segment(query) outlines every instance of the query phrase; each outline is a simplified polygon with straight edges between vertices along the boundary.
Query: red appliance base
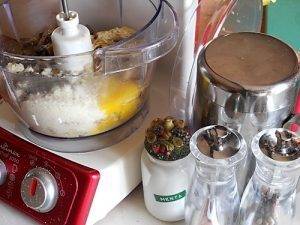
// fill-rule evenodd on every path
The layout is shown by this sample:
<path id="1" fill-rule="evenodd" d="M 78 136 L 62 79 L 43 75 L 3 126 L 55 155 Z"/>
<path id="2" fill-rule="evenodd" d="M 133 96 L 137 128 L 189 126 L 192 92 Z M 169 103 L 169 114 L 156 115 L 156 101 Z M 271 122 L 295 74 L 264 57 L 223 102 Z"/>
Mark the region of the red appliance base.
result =
<path id="1" fill-rule="evenodd" d="M 5 181 L 0 187 L 0 200 L 1 200 L 27 214 L 41 223 L 49 225 L 84 225 L 86 221 L 91 205 L 100 177 L 100 173 L 96 170 L 78 164 L 54 154 L 44 149 L 38 147 L 0 128 L 0 158 L 4 163 L 7 171 L 7 175 Z M 45 169 L 51 173 L 55 179 L 57 186 L 57 201 L 53 209 L 45 213 L 38 212 L 26 206 L 22 199 L 21 194 L 22 182 L 26 174 L 34 168 L 41 168 Z M 34 194 L 35 183 L 32 183 L 33 187 L 29 186 L 30 194 Z"/>

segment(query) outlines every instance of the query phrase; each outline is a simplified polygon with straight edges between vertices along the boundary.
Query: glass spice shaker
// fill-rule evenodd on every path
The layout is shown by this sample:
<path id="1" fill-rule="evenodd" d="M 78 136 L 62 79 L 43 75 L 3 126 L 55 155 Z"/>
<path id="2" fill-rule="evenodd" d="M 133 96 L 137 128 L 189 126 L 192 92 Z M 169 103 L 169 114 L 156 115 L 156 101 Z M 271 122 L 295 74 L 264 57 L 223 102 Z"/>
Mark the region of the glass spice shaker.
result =
<path id="1" fill-rule="evenodd" d="M 188 194 L 186 203 L 185 214 L 185 220 L 188 225 L 231 225 L 236 224 L 240 202 L 240 198 L 237 187 L 236 170 L 240 164 L 244 161 L 247 151 L 246 143 L 239 133 L 226 127 L 218 125 L 213 125 L 198 130 L 192 137 L 190 143 L 191 152 L 196 160 L 196 167 Z"/>
<path id="2" fill-rule="evenodd" d="M 295 217 L 295 209 L 296 204 L 295 200 L 296 196 L 296 188 L 300 173 L 299 171 L 300 165 L 300 145 L 299 138 L 293 132 L 283 128 L 277 128 L 265 130 L 256 135 L 252 141 L 251 147 L 253 153 L 256 158 L 256 168 L 254 173 L 246 188 L 241 201 L 239 224 L 242 225 L 291 225 L 296 224 Z"/>

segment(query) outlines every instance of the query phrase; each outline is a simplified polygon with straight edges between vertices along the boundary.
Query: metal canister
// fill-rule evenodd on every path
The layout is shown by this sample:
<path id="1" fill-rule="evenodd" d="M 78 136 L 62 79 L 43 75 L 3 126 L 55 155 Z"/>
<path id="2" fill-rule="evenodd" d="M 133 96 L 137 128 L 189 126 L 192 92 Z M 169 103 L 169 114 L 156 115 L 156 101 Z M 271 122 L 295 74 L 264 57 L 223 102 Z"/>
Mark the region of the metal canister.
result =
<path id="1" fill-rule="evenodd" d="M 293 110 L 298 89 L 299 71 L 297 56 L 293 49 L 283 42 L 273 37 L 263 34 L 257 33 L 244 32 L 240 33 L 235 33 L 219 37 L 208 44 L 200 53 L 198 60 L 197 78 L 196 85 L 192 98 L 191 113 L 188 118 L 195 130 L 208 125 L 217 124 L 223 125 L 239 131 L 249 145 L 254 135 L 260 131 L 269 128 L 281 127 L 283 123 L 289 116 Z"/>

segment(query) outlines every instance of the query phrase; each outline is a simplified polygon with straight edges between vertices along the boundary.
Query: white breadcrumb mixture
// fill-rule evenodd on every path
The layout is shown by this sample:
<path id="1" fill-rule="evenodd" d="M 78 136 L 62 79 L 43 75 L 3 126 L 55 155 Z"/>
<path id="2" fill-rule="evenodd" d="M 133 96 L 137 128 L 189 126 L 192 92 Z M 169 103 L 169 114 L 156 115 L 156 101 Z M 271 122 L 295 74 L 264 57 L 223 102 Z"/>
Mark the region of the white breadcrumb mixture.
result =
<path id="1" fill-rule="evenodd" d="M 73 137 L 88 136 L 93 134 L 93 131 L 104 115 L 99 109 L 98 104 L 99 83 L 92 79 L 88 80 L 82 80 L 73 84 L 67 84 L 63 86 L 54 86 L 51 91 L 46 94 L 40 93 L 30 94 L 27 99 L 20 103 L 21 112 L 23 118 L 33 130 L 45 134 L 58 137 Z"/>
<path id="2" fill-rule="evenodd" d="M 76 137 L 93 135 L 93 133 L 99 123 L 104 116 L 103 112 L 101 112 L 98 106 L 98 96 L 100 92 L 100 82 L 97 77 L 93 76 L 91 77 L 76 79 L 70 79 L 68 84 L 54 86 L 49 92 L 45 93 L 38 92 L 27 94 L 28 85 L 30 85 L 27 81 L 19 82 L 16 87 L 15 92 L 18 98 L 24 98 L 24 101 L 20 102 L 21 113 L 23 118 L 33 130 L 48 135 L 59 137 Z M 5 68 L 12 73 L 22 73 L 24 72 L 31 73 L 35 72 L 32 66 L 25 67 L 22 63 L 8 63 Z M 51 77 L 53 72 L 56 75 L 61 75 L 62 71 L 54 71 L 50 68 L 44 68 L 39 75 Z"/>
<path id="3" fill-rule="evenodd" d="M 41 75 L 49 77 L 51 77 L 52 71 L 52 69 L 50 68 L 45 68 L 41 73 Z"/>
<path id="4" fill-rule="evenodd" d="M 26 69 L 24 71 L 24 72 L 29 73 L 34 73 L 34 69 L 30 66 L 26 67 Z"/>
<path id="5" fill-rule="evenodd" d="M 6 65 L 6 69 L 11 73 L 33 73 L 43 75 L 41 76 L 52 77 L 53 75 L 57 76 L 61 76 L 62 75 L 62 71 L 55 71 L 55 74 L 52 69 L 53 68 L 48 67 L 44 68 L 39 74 L 37 71 L 36 72 L 32 66 L 30 66 L 30 65 L 25 68 L 25 66 L 21 63 L 9 63 Z"/>
<path id="6" fill-rule="evenodd" d="M 90 63 L 88 63 L 83 67 L 84 69 L 79 71 L 71 70 L 73 71 L 67 70 L 57 69 L 53 69 L 50 67 L 46 67 L 41 70 L 36 70 L 30 65 L 29 64 L 26 68 L 22 63 L 8 63 L 6 66 L 7 71 L 11 73 L 17 74 L 28 73 L 35 75 L 39 75 L 47 77 L 60 77 L 64 75 L 66 76 L 69 75 L 75 76 L 83 74 L 87 74 L 92 72 L 92 68 Z M 79 59 L 81 60 L 81 64 L 83 59 Z M 81 65 L 80 68 L 82 67 Z"/>
<path id="7" fill-rule="evenodd" d="M 11 73 L 19 73 L 24 71 L 25 69 L 24 65 L 20 63 L 9 63 L 6 65 L 6 69 Z"/>

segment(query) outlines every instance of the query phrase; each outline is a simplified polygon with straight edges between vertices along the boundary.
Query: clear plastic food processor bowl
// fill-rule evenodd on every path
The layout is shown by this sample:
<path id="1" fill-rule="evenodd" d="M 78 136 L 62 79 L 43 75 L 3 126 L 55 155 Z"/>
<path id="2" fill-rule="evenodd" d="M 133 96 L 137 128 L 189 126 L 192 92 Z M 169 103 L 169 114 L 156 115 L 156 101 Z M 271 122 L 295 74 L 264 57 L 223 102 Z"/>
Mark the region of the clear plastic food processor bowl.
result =
<path id="1" fill-rule="evenodd" d="M 76 0 L 69 1 L 69 9 L 78 12 L 80 23 L 87 26 L 96 31 L 101 31 L 124 26 L 130 27 L 136 31 L 134 34 L 107 47 L 99 48 L 87 53 L 62 57 L 50 56 L 26 56 L 14 53 L 20 41 L 29 39 L 46 30 L 49 26 L 56 24 L 55 15 L 60 12 L 60 1 L 56 0 L 43 1 L 39 0 L 11 0 L 9 1 L 1 1 L 0 10 L 0 94 L 9 104 L 17 114 L 22 122 L 32 130 L 42 134 L 54 137 L 69 138 L 85 137 L 105 132 L 123 124 L 139 112 L 143 107 L 148 98 L 148 91 L 153 73 L 153 62 L 168 53 L 176 43 L 178 32 L 178 26 L 175 12 L 167 1 L 161 0 L 92 0 L 88 1 Z M 75 71 L 65 66 L 68 62 L 77 63 L 84 68 L 80 71 Z"/>

